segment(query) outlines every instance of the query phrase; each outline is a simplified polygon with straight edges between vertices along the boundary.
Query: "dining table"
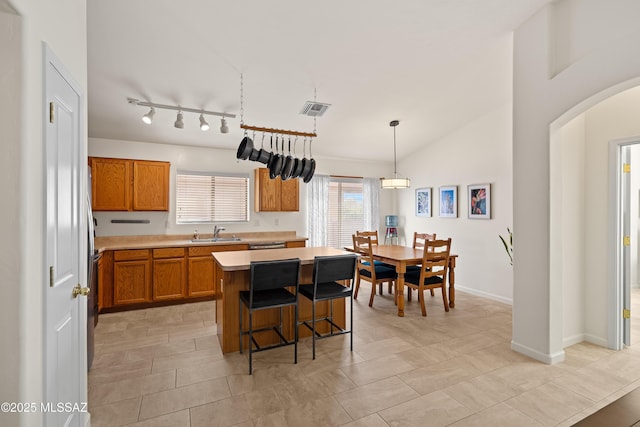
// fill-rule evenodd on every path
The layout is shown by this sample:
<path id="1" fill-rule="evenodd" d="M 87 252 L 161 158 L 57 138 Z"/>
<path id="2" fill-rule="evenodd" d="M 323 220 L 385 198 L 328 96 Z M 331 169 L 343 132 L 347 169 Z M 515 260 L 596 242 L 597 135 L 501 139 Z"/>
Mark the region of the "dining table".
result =
<path id="1" fill-rule="evenodd" d="M 372 245 L 372 253 L 374 260 L 395 266 L 397 276 L 396 283 L 398 295 L 402 296 L 404 292 L 404 276 L 408 266 L 421 264 L 423 259 L 423 250 L 415 248 L 398 245 Z M 449 307 L 455 308 L 455 268 L 458 255 L 450 253 L 448 267 L 448 289 Z M 404 317 L 404 298 L 400 297 L 397 304 L 398 310 L 398 316 Z M 353 247 L 345 247 L 344 249 L 348 251 L 353 251 Z"/>

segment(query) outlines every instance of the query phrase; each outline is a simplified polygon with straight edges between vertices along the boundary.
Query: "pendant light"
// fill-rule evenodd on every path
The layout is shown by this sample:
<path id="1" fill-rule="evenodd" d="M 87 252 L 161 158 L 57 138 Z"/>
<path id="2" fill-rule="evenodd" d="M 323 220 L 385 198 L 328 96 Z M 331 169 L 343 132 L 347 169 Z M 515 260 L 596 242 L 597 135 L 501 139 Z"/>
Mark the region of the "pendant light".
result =
<path id="1" fill-rule="evenodd" d="M 390 122 L 390 126 L 393 127 L 394 137 L 394 178 L 380 178 L 381 186 L 382 189 L 404 189 L 410 187 L 410 180 L 407 178 L 399 178 L 397 173 L 396 166 L 396 131 L 395 129 L 399 122 L 398 120 L 394 120 Z"/>

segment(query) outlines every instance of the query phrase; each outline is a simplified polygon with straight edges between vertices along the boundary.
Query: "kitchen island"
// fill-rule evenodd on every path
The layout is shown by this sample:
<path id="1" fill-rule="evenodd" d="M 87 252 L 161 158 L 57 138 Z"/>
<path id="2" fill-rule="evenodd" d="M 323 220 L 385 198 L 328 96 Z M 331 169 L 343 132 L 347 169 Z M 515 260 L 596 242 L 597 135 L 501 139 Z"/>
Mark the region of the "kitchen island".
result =
<path id="1" fill-rule="evenodd" d="M 277 260 L 296 258 L 301 259 L 300 284 L 312 283 L 313 264 L 315 256 L 351 255 L 346 251 L 325 247 L 304 247 L 300 248 L 272 249 L 268 250 L 253 250 L 226 252 L 216 252 L 212 253 L 216 266 L 217 287 L 220 290 L 216 300 L 216 315 L 217 331 L 223 353 L 239 351 L 239 291 L 249 289 L 250 271 L 250 262 Z M 325 301 L 316 304 L 316 315 L 323 318 L 328 312 L 331 304 L 333 304 L 334 322 L 342 327 L 345 327 L 345 299 L 338 299 L 330 303 Z M 277 324 L 279 313 L 277 309 L 254 312 L 254 329 Z M 294 307 L 283 308 L 283 335 L 288 339 L 294 339 L 293 319 L 294 315 Z M 312 303 L 305 298 L 299 298 L 299 320 L 311 320 Z M 256 334 L 259 344 L 275 343 L 278 339 L 273 332 L 269 331 Z M 299 328 L 300 337 L 310 336 L 310 331 L 306 328 Z M 248 325 L 248 314 L 244 311 L 243 323 Z M 248 337 L 246 337 L 243 348 L 248 348 Z M 327 331 L 317 327 L 320 333 Z"/>

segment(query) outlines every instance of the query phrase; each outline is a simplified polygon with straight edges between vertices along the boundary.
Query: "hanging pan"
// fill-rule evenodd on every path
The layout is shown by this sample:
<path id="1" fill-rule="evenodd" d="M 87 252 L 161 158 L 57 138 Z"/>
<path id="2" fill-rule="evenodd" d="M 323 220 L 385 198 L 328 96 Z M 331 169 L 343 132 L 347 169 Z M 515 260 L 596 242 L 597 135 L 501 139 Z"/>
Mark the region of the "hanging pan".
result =
<path id="1" fill-rule="evenodd" d="M 248 158 L 252 161 L 256 161 L 258 158 L 259 154 L 259 150 L 255 148 L 252 148 L 251 153 L 250 153 Z M 255 131 L 252 136 L 253 140 L 255 140 Z"/>
<path id="2" fill-rule="evenodd" d="M 310 141 L 310 149 L 309 151 L 310 155 L 309 166 L 308 170 L 303 176 L 303 181 L 304 183 L 308 183 L 312 178 L 314 174 L 316 165 L 316 162 L 311 153 L 311 148 L 312 138 Z"/>
<path id="3" fill-rule="evenodd" d="M 296 154 L 297 138 L 294 141 L 294 156 L 292 172 L 290 176 L 290 178 L 298 178 L 302 169 L 302 164 L 301 159 L 298 159 Z M 306 142 L 306 137 L 305 140 Z"/>
<path id="4" fill-rule="evenodd" d="M 282 170 L 283 164 L 283 155 L 277 152 L 273 157 L 269 166 L 269 174 L 271 179 L 274 179 L 280 175 Z M 278 137 L 276 137 L 276 150 L 278 150 Z"/>
<path id="5" fill-rule="evenodd" d="M 299 162 L 296 168 L 295 175 L 296 178 L 302 178 L 305 167 L 308 161 L 306 157 L 306 138 L 305 136 L 303 147 L 303 158 L 299 160 Z"/>
<path id="6" fill-rule="evenodd" d="M 266 165 L 269 161 L 270 155 L 269 151 L 265 150 L 264 147 L 264 141 L 265 135 L 263 132 L 261 140 L 261 148 L 258 153 L 257 161 Z"/>
<path id="7" fill-rule="evenodd" d="M 288 145 L 288 154 L 284 160 L 283 167 L 281 173 L 281 178 L 283 181 L 288 179 L 291 178 L 291 175 L 293 171 L 294 162 L 294 158 L 291 154 L 291 143 L 290 138 L 289 136 Z"/>
<path id="8" fill-rule="evenodd" d="M 239 159 L 246 160 L 250 155 L 252 151 L 253 147 L 253 143 L 252 139 L 248 137 L 247 133 L 245 132 L 244 138 L 242 140 L 238 148 L 237 153 L 237 159 Z"/>

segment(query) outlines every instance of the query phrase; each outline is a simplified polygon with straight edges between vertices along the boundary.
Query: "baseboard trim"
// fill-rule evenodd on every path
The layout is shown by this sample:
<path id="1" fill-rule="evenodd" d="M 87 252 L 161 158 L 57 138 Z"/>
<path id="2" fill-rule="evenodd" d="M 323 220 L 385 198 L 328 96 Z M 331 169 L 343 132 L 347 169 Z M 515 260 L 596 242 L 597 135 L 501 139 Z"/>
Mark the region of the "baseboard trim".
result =
<path id="1" fill-rule="evenodd" d="M 561 362 L 565 360 L 565 354 L 564 349 L 554 354 L 548 354 L 542 353 L 536 350 L 524 345 L 518 343 L 512 340 L 511 343 L 511 349 L 541 362 L 552 365 Z"/>
<path id="2" fill-rule="evenodd" d="M 489 299 L 497 301 L 505 304 L 512 305 L 513 303 L 512 299 L 507 298 L 497 295 L 481 291 L 475 289 L 462 286 L 455 285 L 454 287 L 456 291 L 459 290 L 463 292 Z"/>

